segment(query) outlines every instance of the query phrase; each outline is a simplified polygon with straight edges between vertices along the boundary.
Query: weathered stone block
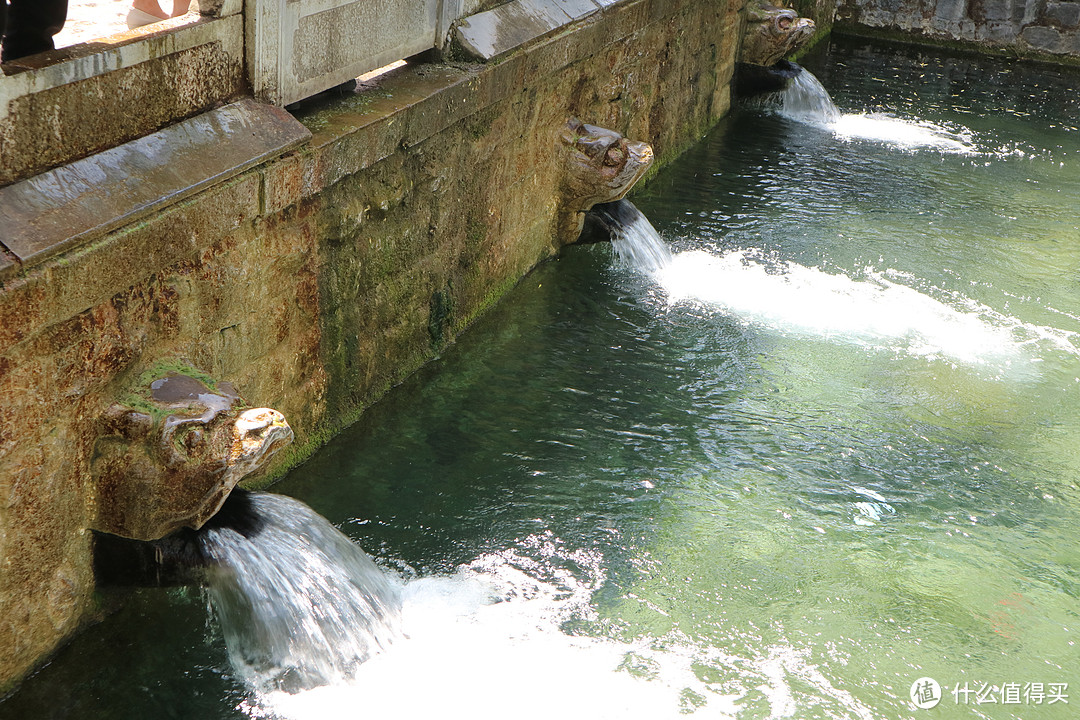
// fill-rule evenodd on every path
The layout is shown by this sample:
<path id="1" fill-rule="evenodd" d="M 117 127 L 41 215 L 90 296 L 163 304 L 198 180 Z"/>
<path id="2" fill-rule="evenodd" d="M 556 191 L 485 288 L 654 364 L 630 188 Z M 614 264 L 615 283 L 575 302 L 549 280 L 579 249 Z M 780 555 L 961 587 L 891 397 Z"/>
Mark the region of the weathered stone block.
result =
<path id="1" fill-rule="evenodd" d="M 1074 2 L 1048 2 L 1046 8 L 1046 19 L 1058 25 L 1063 28 L 1074 28 L 1080 25 L 1080 3 Z"/>
<path id="2" fill-rule="evenodd" d="M 491 10 L 468 17 L 462 20 L 455 30 L 455 37 L 460 46 L 471 55 L 484 60 L 492 60 L 568 24 L 589 16 L 601 8 L 613 4 L 612 0 L 601 2 L 597 0 L 512 0 Z"/>
<path id="3" fill-rule="evenodd" d="M 456 40 L 466 52 L 480 59 L 491 60 L 520 46 L 543 36 L 572 20 L 553 0 L 515 0 L 489 11 L 465 18 L 455 29 Z"/>
<path id="4" fill-rule="evenodd" d="M 260 214 L 273 215 L 298 202 L 310 194 L 306 190 L 310 185 L 308 174 L 310 167 L 299 155 L 293 154 L 266 164 L 262 167 L 263 181 L 263 203 Z"/>
<path id="5" fill-rule="evenodd" d="M 838 0 L 837 15 L 846 25 L 910 32 L 917 36 L 948 40 L 974 41 L 1008 50 L 1019 41 L 1027 50 L 1048 55 L 1080 55 L 1070 31 L 1080 27 L 1080 3 L 1075 0 L 981 0 L 975 3 L 964 0 L 934 0 L 928 3 L 917 0 Z"/>
<path id="6" fill-rule="evenodd" d="M 967 17 L 968 0 L 938 0 L 934 6 L 934 19 L 947 22 L 958 22 Z"/>
<path id="7" fill-rule="evenodd" d="M 22 352 L 35 353 L 32 343 L 42 332 L 126 292 L 134 284 L 142 290 L 141 298 L 155 303 L 163 313 L 159 325 L 174 332 L 165 299 L 145 289 L 147 285 L 154 287 L 153 276 L 163 268 L 197 261 L 216 243 L 230 237 L 234 243 L 244 237 L 244 230 L 250 228 L 259 207 L 260 177 L 250 172 L 200 194 L 198 203 L 184 203 L 66 254 L 3 284 L 0 294 L 0 351 L 7 360 L 16 362 Z M 117 365 L 99 369 L 107 375 L 117 372 Z M 93 335 L 95 328 L 85 327 L 78 332 Z M 85 367 L 77 372 L 93 372 L 100 368 Z"/>
<path id="8" fill-rule="evenodd" d="M 1058 53 L 1063 51 L 1062 44 L 1062 36 L 1059 30 L 1050 27 L 1032 26 L 1024 29 L 1020 37 L 1032 48 L 1039 51 L 1051 53 Z"/>
<path id="9" fill-rule="evenodd" d="M 985 40 L 1007 44 L 1014 42 L 1018 37 L 1016 24 L 1009 22 L 987 22 L 981 29 L 980 40 Z"/>
<path id="10" fill-rule="evenodd" d="M 297 2 L 293 0 L 255 0 L 247 3 L 246 21 L 248 70 L 256 98 L 275 105 L 288 105 L 390 63 L 428 50 L 441 44 L 436 35 L 449 18 L 438 15 L 442 3 L 416 0 L 384 0 L 377 2 L 362 0 L 325 0 L 321 2 Z"/>
<path id="11" fill-rule="evenodd" d="M 971 19 L 976 21 L 980 24 L 995 21 L 1009 21 L 1013 18 L 1015 1 L 1013 0 L 983 0 L 969 11 Z"/>

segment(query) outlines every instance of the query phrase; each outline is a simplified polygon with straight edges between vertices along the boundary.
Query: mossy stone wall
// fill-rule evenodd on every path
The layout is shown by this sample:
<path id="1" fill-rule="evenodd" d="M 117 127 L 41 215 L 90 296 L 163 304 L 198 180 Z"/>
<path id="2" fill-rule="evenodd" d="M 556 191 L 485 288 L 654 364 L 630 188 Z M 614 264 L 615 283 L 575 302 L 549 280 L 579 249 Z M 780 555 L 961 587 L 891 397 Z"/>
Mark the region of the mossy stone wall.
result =
<path id="1" fill-rule="evenodd" d="M 102 413 L 151 367 L 177 362 L 234 385 L 250 405 L 276 407 L 296 432 L 296 443 L 278 456 L 270 477 L 301 461 L 396 383 L 430 359 L 538 263 L 554 256 L 565 239 L 556 237 L 560 174 L 556 145 L 559 131 L 571 115 L 652 143 L 662 164 L 696 141 L 729 107 L 729 84 L 738 43 L 740 0 L 634 0 L 621 2 L 492 64 L 414 64 L 393 72 L 354 95 L 311 101 L 295 112 L 314 134 L 302 147 L 3 281 L 0 298 L 0 570 L 0 689 L 10 686 L 92 616 L 95 607 L 90 524 L 97 507 L 87 469 Z"/>

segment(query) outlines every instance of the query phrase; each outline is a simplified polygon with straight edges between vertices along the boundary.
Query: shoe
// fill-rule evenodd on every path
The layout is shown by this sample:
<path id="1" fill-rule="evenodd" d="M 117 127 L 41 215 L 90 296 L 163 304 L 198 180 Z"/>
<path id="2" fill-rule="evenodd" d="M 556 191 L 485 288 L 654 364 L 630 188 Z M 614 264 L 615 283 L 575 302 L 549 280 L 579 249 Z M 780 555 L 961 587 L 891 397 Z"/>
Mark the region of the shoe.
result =
<path id="1" fill-rule="evenodd" d="M 127 14 L 126 22 L 129 29 L 133 29 L 162 21 L 169 18 L 163 18 L 132 7 Z"/>

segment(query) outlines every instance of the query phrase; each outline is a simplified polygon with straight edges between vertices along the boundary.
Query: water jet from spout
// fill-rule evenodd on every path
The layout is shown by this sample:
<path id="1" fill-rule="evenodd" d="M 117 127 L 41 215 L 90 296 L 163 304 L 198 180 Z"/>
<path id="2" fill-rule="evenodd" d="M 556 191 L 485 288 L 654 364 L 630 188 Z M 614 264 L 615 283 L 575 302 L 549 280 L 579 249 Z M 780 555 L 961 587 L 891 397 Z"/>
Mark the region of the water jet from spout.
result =
<path id="1" fill-rule="evenodd" d="M 625 199 L 595 206 L 593 215 L 606 227 L 617 256 L 630 267 L 645 273 L 653 273 L 665 267 L 671 262 L 672 254 L 665 242 L 646 217 L 629 201 Z"/>
<path id="2" fill-rule="evenodd" d="M 200 548 L 208 563 L 207 582 L 212 610 L 220 624 L 234 669 L 258 692 L 295 691 L 348 682 L 367 659 L 386 648 L 400 633 L 400 586 L 347 537 L 302 502 L 273 493 L 248 493 L 231 498 L 223 516 L 208 524 L 197 537 Z"/>
<path id="3" fill-rule="evenodd" d="M 864 140 L 886 144 L 905 150 L 927 149 L 959 154 L 974 154 L 976 150 L 971 131 L 966 128 L 952 128 L 923 120 L 902 118 L 883 113 L 844 113 L 839 110 L 822 84 L 811 72 L 802 69 L 783 90 L 756 98 L 748 103 L 798 122 L 824 127 L 841 140 Z"/>

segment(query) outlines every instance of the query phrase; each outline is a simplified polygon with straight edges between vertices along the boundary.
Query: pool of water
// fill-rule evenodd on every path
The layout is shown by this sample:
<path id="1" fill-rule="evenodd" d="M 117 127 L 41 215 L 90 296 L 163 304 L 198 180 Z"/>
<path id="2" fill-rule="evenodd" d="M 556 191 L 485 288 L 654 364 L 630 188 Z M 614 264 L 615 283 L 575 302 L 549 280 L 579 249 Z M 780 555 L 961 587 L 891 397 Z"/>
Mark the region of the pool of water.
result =
<path id="1" fill-rule="evenodd" d="M 828 125 L 757 109 L 741 109 L 632 198 L 676 253 L 667 268 L 650 274 L 628 266 L 606 244 L 573 248 L 533 273 L 435 362 L 416 374 L 273 490 L 300 498 L 355 538 L 399 584 L 404 600 L 403 639 L 366 663 L 353 683 L 294 694 L 255 695 L 230 670 L 222 638 L 197 589 L 139 591 L 122 611 L 84 634 L 0 707 L 1 718 L 514 717 L 1070 718 L 1080 702 L 1080 486 L 1080 109 L 1074 72 L 838 40 L 806 61 L 844 115 Z M 908 694 L 922 677 L 939 683 L 940 705 L 917 710 Z"/>

